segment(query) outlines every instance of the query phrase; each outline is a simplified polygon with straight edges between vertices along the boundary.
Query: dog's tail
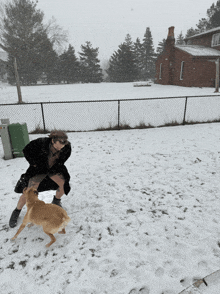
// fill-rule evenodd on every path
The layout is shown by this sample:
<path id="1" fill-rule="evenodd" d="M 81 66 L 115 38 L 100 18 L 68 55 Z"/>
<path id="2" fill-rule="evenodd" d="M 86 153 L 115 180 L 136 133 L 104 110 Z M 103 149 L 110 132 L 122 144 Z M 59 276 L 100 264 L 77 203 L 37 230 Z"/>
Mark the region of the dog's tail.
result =
<path id="1" fill-rule="evenodd" d="M 70 221 L 71 220 L 69 216 L 67 215 L 63 217 L 62 220 L 62 228 L 65 228 Z"/>
<path id="2" fill-rule="evenodd" d="M 69 216 L 67 215 L 66 217 L 65 215 L 62 219 L 62 223 L 59 228 L 58 231 L 58 233 L 62 231 L 64 228 L 65 230 L 65 228 L 70 221 L 71 220 Z"/>

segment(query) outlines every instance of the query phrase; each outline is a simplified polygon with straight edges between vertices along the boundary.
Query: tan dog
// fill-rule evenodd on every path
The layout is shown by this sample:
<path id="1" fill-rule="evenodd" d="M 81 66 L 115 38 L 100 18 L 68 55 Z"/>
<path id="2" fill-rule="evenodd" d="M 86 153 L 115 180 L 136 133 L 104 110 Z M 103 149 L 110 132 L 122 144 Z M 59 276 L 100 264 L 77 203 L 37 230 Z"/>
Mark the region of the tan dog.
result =
<path id="1" fill-rule="evenodd" d="M 39 225 L 43 227 L 43 231 L 51 238 L 51 242 L 46 245 L 47 248 L 52 245 L 57 239 L 52 235 L 58 232 L 58 233 L 65 234 L 65 228 L 69 221 L 71 220 L 64 209 L 54 204 L 46 204 L 45 202 L 38 199 L 38 191 L 34 188 L 25 188 L 24 193 L 26 200 L 27 212 L 24 217 L 23 222 L 15 235 L 12 240 L 16 239 L 20 233 L 25 227 L 29 223 Z"/>

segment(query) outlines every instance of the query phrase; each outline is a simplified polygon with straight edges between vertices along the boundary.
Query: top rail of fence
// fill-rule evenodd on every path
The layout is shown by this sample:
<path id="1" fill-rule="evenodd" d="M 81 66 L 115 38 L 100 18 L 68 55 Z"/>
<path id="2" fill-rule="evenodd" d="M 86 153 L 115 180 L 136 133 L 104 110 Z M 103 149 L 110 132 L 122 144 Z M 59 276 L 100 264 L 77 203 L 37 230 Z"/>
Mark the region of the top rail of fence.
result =
<path id="1" fill-rule="evenodd" d="M 47 104 L 66 103 L 82 103 L 107 102 L 129 101 L 130 101 L 157 100 L 175 99 L 194 98 L 220 97 L 220 95 L 202 95 L 192 96 L 184 95 L 186 96 L 181 96 L 163 97 L 159 97 L 141 98 L 122 99 L 102 100 L 86 100 L 68 101 L 56 101 L 42 102 L 34 102 L 14 103 L 0 104 L 0 106 L 16 105 L 20 105 L 39 104 Z"/>

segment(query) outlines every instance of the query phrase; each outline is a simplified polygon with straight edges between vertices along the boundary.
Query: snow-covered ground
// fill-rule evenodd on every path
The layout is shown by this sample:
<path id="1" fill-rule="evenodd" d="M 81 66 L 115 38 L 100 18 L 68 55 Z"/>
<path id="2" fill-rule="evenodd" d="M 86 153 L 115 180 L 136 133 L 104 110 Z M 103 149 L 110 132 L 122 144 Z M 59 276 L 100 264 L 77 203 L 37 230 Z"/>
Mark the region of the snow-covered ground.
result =
<path id="1" fill-rule="evenodd" d="M 133 128 L 142 125 L 158 126 L 175 123 L 181 124 L 183 121 L 185 106 L 185 96 L 200 96 L 197 98 L 192 98 L 188 99 L 186 113 L 186 120 L 187 122 L 220 120 L 220 99 L 219 93 L 214 93 L 214 88 L 190 88 L 174 86 L 164 86 L 151 83 L 151 87 L 134 87 L 135 83 L 103 83 L 99 84 L 81 84 L 22 87 L 23 102 L 44 102 L 75 101 L 75 103 L 51 103 L 43 105 L 44 120 L 43 121 L 41 104 L 28 104 L 4 106 L 0 106 L 0 118 L 10 118 L 10 123 L 21 123 L 26 122 L 30 132 L 38 128 L 44 129 L 44 122 L 46 130 L 50 130 L 55 128 L 67 131 L 83 131 L 94 130 L 100 128 L 114 127 L 118 125 L 118 116 L 120 118 L 120 126 L 128 125 Z M 17 91 L 15 87 L 2 84 L 0 87 L 0 103 L 4 104 L 17 102 Z M 152 100 L 149 98 L 158 98 L 171 97 L 174 99 L 164 99 Z M 120 105 L 120 115 L 118 115 L 119 105 L 117 100 L 121 100 Z M 89 102 L 92 100 L 104 100 L 104 102 Z M 141 99 L 148 98 L 148 100 L 131 100 L 137 98 Z M 78 101 L 87 101 L 82 104 Z"/>
<path id="2" fill-rule="evenodd" d="M 205 277 L 220 268 L 220 237 L 219 220 L 220 216 L 219 193 L 220 188 L 219 169 L 220 123 L 139 130 L 79 133 L 68 133 L 73 149 L 72 155 L 66 164 L 71 175 L 72 190 L 68 196 L 63 196 L 62 204 L 71 218 L 66 235 L 56 235 L 57 240 L 48 250 L 45 246 L 48 242 L 48 237 L 39 227 L 25 228 L 14 243 L 10 240 L 18 229 L 9 229 L 8 222 L 10 215 L 16 204 L 19 196 L 13 192 L 16 181 L 28 166 L 24 158 L 20 158 L 4 161 L 2 145 L 0 143 L 0 177 L 2 181 L 0 188 L 1 195 L 0 220 L 1 241 L 0 252 L 0 284 L 1 294 L 17 293 L 26 294 L 34 293 L 51 294 L 141 294 L 177 294 L 196 280 Z M 51 202 L 54 192 L 44 192 L 39 195 L 46 202 Z M 24 208 L 19 219 L 19 226 L 27 208 Z M 35 139 L 39 135 L 31 135 L 30 140 Z M 216 289 L 218 294 L 220 284 Z"/>
<path id="3" fill-rule="evenodd" d="M 219 95 L 219 93 L 214 93 L 215 88 L 178 87 L 180 86 L 161 85 L 150 83 L 151 87 L 135 87 L 136 83 L 102 83 L 94 84 L 75 84 L 49 85 L 27 86 L 21 87 L 22 96 L 23 102 L 43 102 L 66 101 L 110 100 L 117 99 L 133 99 L 144 98 L 167 97 L 189 96 L 206 95 Z M 17 88 L 0 82 L 0 104 L 5 103 L 17 103 L 18 99 L 17 92 Z"/>
<path id="4" fill-rule="evenodd" d="M 219 195 L 220 184 L 219 179 L 220 123 L 208 124 L 135 130 L 100 132 L 68 133 L 73 149 L 72 155 L 66 164 L 70 173 L 72 190 L 68 196 L 63 196 L 63 205 L 71 218 L 66 235 L 56 235 L 57 240 L 48 250 L 45 246 L 48 242 L 48 237 L 39 227 L 25 228 L 14 243 L 10 240 L 18 229 L 9 229 L 8 221 L 12 211 L 15 207 L 19 196 L 13 192 L 14 187 L 21 174 L 27 169 L 28 165 L 24 158 L 16 158 L 8 161 L 3 160 L 3 147 L 0 139 L 0 177 L 2 181 L 0 188 L 1 195 L 0 222 L 1 243 L 0 248 L 0 294 L 39 294 L 171 294 L 178 294 L 198 279 L 202 278 L 220 269 L 220 239 L 219 220 L 220 216 Z M 87 100 L 190 96 L 195 95 L 214 95 L 214 88 L 188 88 L 154 85 L 150 87 L 135 87 L 130 83 L 125 84 L 99 84 L 22 87 L 23 100 L 27 102 Z M 204 114 L 213 113 L 219 117 L 219 98 L 213 97 L 213 103 L 204 104 L 205 98 L 199 109 L 194 106 L 192 115 L 204 118 Z M 16 88 L 0 83 L 0 103 L 16 103 L 17 98 Z M 51 202 L 54 192 L 41 192 L 39 197 L 46 202 Z M 18 221 L 20 225 L 25 214 L 25 206 Z M 43 135 L 30 135 L 31 140 Z M 205 289 L 197 293 L 209 293 Z M 174 112 L 170 109 L 167 118 Z M 220 284 L 213 291 L 219 291 Z"/>

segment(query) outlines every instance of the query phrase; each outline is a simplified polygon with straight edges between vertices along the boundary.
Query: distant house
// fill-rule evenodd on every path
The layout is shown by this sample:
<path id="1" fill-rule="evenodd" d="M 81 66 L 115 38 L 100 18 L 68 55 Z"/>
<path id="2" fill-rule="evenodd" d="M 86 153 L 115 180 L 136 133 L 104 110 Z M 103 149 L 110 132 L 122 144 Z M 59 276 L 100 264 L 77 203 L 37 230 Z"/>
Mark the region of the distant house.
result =
<path id="1" fill-rule="evenodd" d="M 7 65 L 6 67 L 7 56 L 8 56 L 6 52 L 2 51 L 0 51 L 0 81 L 5 82 L 7 82 Z"/>
<path id="2" fill-rule="evenodd" d="M 220 27 L 201 33 L 185 39 L 185 45 L 175 45 L 174 31 L 174 27 L 170 27 L 168 33 L 164 52 L 159 56 L 156 62 L 156 71 L 155 82 L 159 84 L 168 85 L 174 85 L 190 87 L 215 87 L 216 69 L 216 62 L 219 57 L 220 59 Z"/>

